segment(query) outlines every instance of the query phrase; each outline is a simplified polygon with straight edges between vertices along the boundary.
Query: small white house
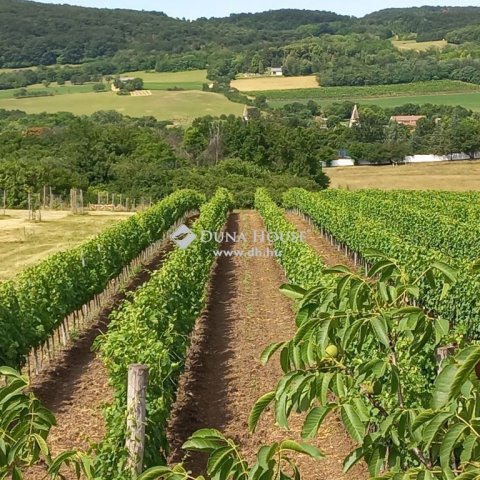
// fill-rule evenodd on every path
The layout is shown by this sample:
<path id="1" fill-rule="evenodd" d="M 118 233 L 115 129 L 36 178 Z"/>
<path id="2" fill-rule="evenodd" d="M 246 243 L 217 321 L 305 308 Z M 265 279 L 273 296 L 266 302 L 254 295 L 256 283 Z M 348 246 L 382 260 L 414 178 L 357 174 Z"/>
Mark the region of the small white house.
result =
<path id="1" fill-rule="evenodd" d="M 326 167 L 330 166 L 331 167 L 347 167 L 354 166 L 355 164 L 354 160 L 350 158 L 337 158 L 339 159 L 335 159 L 330 162 L 329 161 L 330 165 L 327 164 L 327 162 L 322 161 L 322 167 Z"/>
<path id="2" fill-rule="evenodd" d="M 274 76 L 283 76 L 283 68 L 281 67 L 277 68 L 273 67 L 271 69 L 271 75 Z"/>

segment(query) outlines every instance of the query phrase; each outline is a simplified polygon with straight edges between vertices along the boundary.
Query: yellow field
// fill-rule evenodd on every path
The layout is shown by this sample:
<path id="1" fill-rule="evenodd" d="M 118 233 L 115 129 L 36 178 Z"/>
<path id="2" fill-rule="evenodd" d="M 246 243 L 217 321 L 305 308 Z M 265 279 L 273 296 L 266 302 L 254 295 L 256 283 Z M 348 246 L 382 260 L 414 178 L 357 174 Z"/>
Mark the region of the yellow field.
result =
<path id="1" fill-rule="evenodd" d="M 457 191 L 480 190 L 480 161 L 463 161 L 461 162 L 451 162 L 416 164 L 400 165 L 396 167 L 388 166 L 363 166 L 328 168 L 324 170 L 331 180 L 331 187 L 355 190 L 363 188 L 375 188 L 387 190 L 398 189 L 416 190 L 420 189 Z"/>
<path id="2" fill-rule="evenodd" d="M 434 41 L 424 42 L 417 42 L 414 40 L 392 40 L 392 44 L 397 48 L 401 50 L 414 50 L 418 52 L 425 51 L 431 48 L 441 49 L 450 44 L 445 40 Z"/>
<path id="3" fill-rule="evenodd" d="M 231 86 L 242 92 L 257 91 L 285 90 L 294 89 L 314 88 L 319 87 L 315 76 L 301 76 L 299 77 L 267 77 L 245 78 L 237 79 L 231 82 Z"/>
<path id="4" fill-rule="evenodd" d="M 48 211 L 42 212 L 42 222 L 36 223 L 28 222 L 28 210 L 7 210 L 5 217 L 2 210 L 0 216 L 0 282 L 11 278 L 26 267 L 36 264 L 45 257 L 58 251 L 70 248 L 101 232 L 108 226 L 128 217 L 132 213 L 108 212 L 91 212 L 87 215 L 75 216 L 63 211 Z"/>

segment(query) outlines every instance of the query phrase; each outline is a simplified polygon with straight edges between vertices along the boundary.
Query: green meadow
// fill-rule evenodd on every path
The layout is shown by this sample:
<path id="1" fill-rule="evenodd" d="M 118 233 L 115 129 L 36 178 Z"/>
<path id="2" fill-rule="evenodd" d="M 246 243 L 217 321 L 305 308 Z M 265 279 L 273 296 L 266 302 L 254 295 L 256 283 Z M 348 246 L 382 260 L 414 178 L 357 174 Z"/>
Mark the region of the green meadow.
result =
<path id="1" fill-rule="evenodd" d="M 388 107 L 401 105 L 407 103 L 433 103 L 449 105 L 459 105 L 476 110 L 480 110 L 480 86 L 458 81 L 438 81 L 420 82 L 408 84 L 364 86 L 356 87 L 322 87 L 307 89 L 272 91 L 264 91 L 248 92 L 252 96 L 265 95 L 271 106 L 280 107 L 288 103 L 299 102 L 305 102 L 309 100 L 313 100 L 321 105 L 344 101 L 350 101 L 367 104 L 375 104 Z"/>
<path id="2" fill-rule="evenodd" d="M 147 116 L 153 116 L 160 120 L 171 120 L 175 123 L 182 124 L 189 123 L 195 118 L 207 115 L 218 116 L 222 114 L 242 115 L 243 105 L 231 102 L 222 95 L 213 93 L 198 91 L 180 91 L 179 92 L 155 90 L 151 96 L 136 97 L 132 96 L 119 96 L 112 92 L 96 93 L 92 92 L 84 93 L 75 92 L 68 95 L 60 95 L 19 99 L 11 98 L 0 98 L 0 108 L 22 110 L 28 113 L 37 113 L 46 112 L 51 113 L 66 111 L 79 115 L 88 115 L 101 110 L 115 110 L 123 114 L 136 117 Z"/>
<path id="3" fill-rule="evenodd" d="M 144 88 L 151 90 L 166 90 L 174 88 L 180 88 L 186 90 L 202 90 L 203 84 L 208 82 L 206 70 L 190 70 L 192 71 L 174 72 L 150 72 L 141 71 L 127 72 L 120 75 L 120 76 L 125 77 L 129 76 L 142 78 L 144 81 Z"/>

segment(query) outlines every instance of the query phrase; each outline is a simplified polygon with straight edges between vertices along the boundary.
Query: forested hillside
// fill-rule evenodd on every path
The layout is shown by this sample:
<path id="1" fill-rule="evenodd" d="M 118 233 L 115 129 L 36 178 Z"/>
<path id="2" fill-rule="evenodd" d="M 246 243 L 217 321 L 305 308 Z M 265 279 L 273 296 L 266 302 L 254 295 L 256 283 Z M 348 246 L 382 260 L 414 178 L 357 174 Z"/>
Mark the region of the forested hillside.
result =
<path id="1" fill-rule="evenodd" d="M 382 10 L 360 19 L 327 12 L 286 9 L 253 14 L 233 14 L 226 18 L 202 18 L 192 21 L 171 18 L 160 12 L 82 8 L 66 5 L 51 5 L 19 0 L 1 0 L 0 5 L 0 67 L 12 68 L 43 65 L 91 63 L 87 73 L 109 74 L 136 69 L 155 69 L 159 71 L 170 71 L 210 67 L 210 78 L 228 77 L 241 72 L 262 73 L 266 68 L 283 66 L 287 75 L 321 73 L 321 82 L 326 85 L 410 82 L 422 76 L 471 80 L 472 75 L 462 75 L 457 71 L 468 67 L 475 68 L 476 47 L 469 42 L 479 42 L 480 7 L 430 7 Z M 441 52 L 408 52 L 395 50 L 390 40 L 396 36 L 403 38 L 415 38 L 419 41 L 445 39 L 454 44 L 468 44 L 458 48 L 450 47 Z M 441 68 L 435 68 L 431 74 L 411 75 L 408 68 L 403 78 L 394 78 L 411 63 L 421 62 L 420 70 L 431 69 L 433 63 L 444 62 Z M 379 80 L 374 80 L 381 71 L 375 71 L 368 77 L 363 76 L 362 67 L 376 65 L 385 71 Z M 0 78 L 3 88 L 12 88 L 7 78 Z M 359 69 L 357 81 L 351 78 L 351 69 Z"/>
<path id="2" fill-rule="evenodd" d="M 316 24 L 317 33 L 334 33 L 342 23 L 350 24 L 350 18 L 326 12 L 283 10 L 252 15 L 248 14 L 233 15 L 225 19 L 200 19 L 193 22 L 170 18 L 161 12 L 143 12 L 128 10 L 93 9 L 66 5 L 52 5 L 16 0 L 1 0 L 0 5 L 0 66 L 7 67 L 77 63 L 89 60 L 114 56 L 117 51 L 128 51 L 138 54 L 153 53 L 174 55 L 183 53 L 214 52 L 226 48 L 230 50 L 244 50 L 251 46 L 278 46 L 301 38 L 311 32 L 300 27 Z"/>
<path id="3" fill-rule="evenodd" d="M 444 39 L 450 31 L 470 25 L 475 25 L 480 23 L 480 8 L 476 7 L 437 7 L 423 6 L 425 7 L 401 8 L 392 8 L 379 11 L 366 16 L 361 20 L 362 24 L 375 26 L 379 24 L 386 25 L 396 34 L 415 33 L 418 41 L 439 40 Z"/>

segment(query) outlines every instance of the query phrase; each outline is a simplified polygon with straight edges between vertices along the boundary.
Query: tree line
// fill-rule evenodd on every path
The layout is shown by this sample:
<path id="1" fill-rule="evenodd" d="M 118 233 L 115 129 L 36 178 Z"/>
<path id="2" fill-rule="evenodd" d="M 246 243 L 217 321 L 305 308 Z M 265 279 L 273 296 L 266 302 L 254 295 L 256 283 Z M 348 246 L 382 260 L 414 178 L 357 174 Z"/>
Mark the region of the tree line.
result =
<path id="1" fill-rule="evenodd" d="M 196 128 L 165 128 L 169 122 L 161 122 L 152 117 L 130 118 L 113 111 L 96 113 L 88 117 L 77 117 L 69 113 L 28 115 L 20 111 L 0 111 L 0 190 L 8 190 L 7 200 L 10 207 L 26 207 L 27 192 L 38 193 L 43 191 L 44 186 L 50 186 L 54 195 L 66 196 L 72 187 L 88 191 L 102 190 L 123 194 L 131 199 L 145 197 L 160 199 L 179 188 L 193 187 L 211 195 L 217 186 L 225 186 L 236 192 L 238 206 L 252 205 L 255 189 L 261 185 L 270 186 L 276 197 L 293 185 L 315 190 L 327 186 L 328 180 L 320 168 L 299 168 L 294 161 L 279 165 L 264 161 L 259 155 L 249 157 L 256 147 L 252 144 L 250 152 L 225 151 L 223 145 L 223 127 L 217 131 L 215 126 L 223 123 L 232 127 L 238 122 L 233 116 L 199 121 L 195 124 L 210 132 L 205 145 L 196 133 Z M 303 137 L 300 130 L 296 136 Z"/>
<path id="2" fill-rule="evenodd" d="M 359 122 L 349 129 L 349 120 L 354 106 L 353 102 L 347 101 L 320 107 L 314 100 L 303 104 L 298 102 L 285 105 L 273 114 L 283 122 L 292 125 L 318 129 L 321 122 L 321 134 L 324 138 L 323 161 L 328 162 L 343 155 L 348 155 L 355 160 L 363 160 L 373 163 L 385 163 L 402 161 L 406 155 L 423 154 L 434 154 L 451 156 L 455 153 L 464 153 L 473 159 L 480 150 L 480 114 L 460 106 L 407 104 L 392 108 L 384 108 L 374 105 L 359 105 Z M 424 116 L 417 123 L 416 128 L 410 128 L 391 120 L 391 116 L 414 115 Z"/>
<path id="3" fill-rule="evenodd" d="M 132 199 L 143 197 L 162 198 L 178 188 L 197 188 L 210 196 L 220 185 L 235 191 L 238 205 L 248 206 L 252 204 L 254 191 L 259 186 L 268 186 L 276 198 L 289 187 L 298 186 L 313 190 L 328 187 L 328 178 L 322 168 L 323 164 L 346 155 L 357 161 L 363 160 L 375 163 L 399 162 L 411 154 L 431 154 L 450 155 L 463 151 L 473 159 L 480 150 L 480 115 L 462 107 L 406 104 L 400 107 L 384 109 L 373 105 L 359 107 L 359 122 L 350 129 L 348 123 L 353 107 L 351 102 L 336 103 L 321 107 L 312 100 L 305 104 L 295 103 L 245 120 L 236 116 L 206 117 L 197 118 L 190 126 L 181 127 L 158 121 L 154 117 L 130 118 L 113 111 L 98 112 L 88 117 L 78 117 L 68 113 L 27 115 L 23 112 L 0 110 L 0 189 L 7 189 L 9 206 L 24 206 L 27 191 L 40 193 L 46 185 L 51 186 L 55 195 L 67 195 L 71 187 L 86 190 L 102 190 L 122 194 Z M 392 115 L 423 115 L 414 130 L 390 120 Z"/>

